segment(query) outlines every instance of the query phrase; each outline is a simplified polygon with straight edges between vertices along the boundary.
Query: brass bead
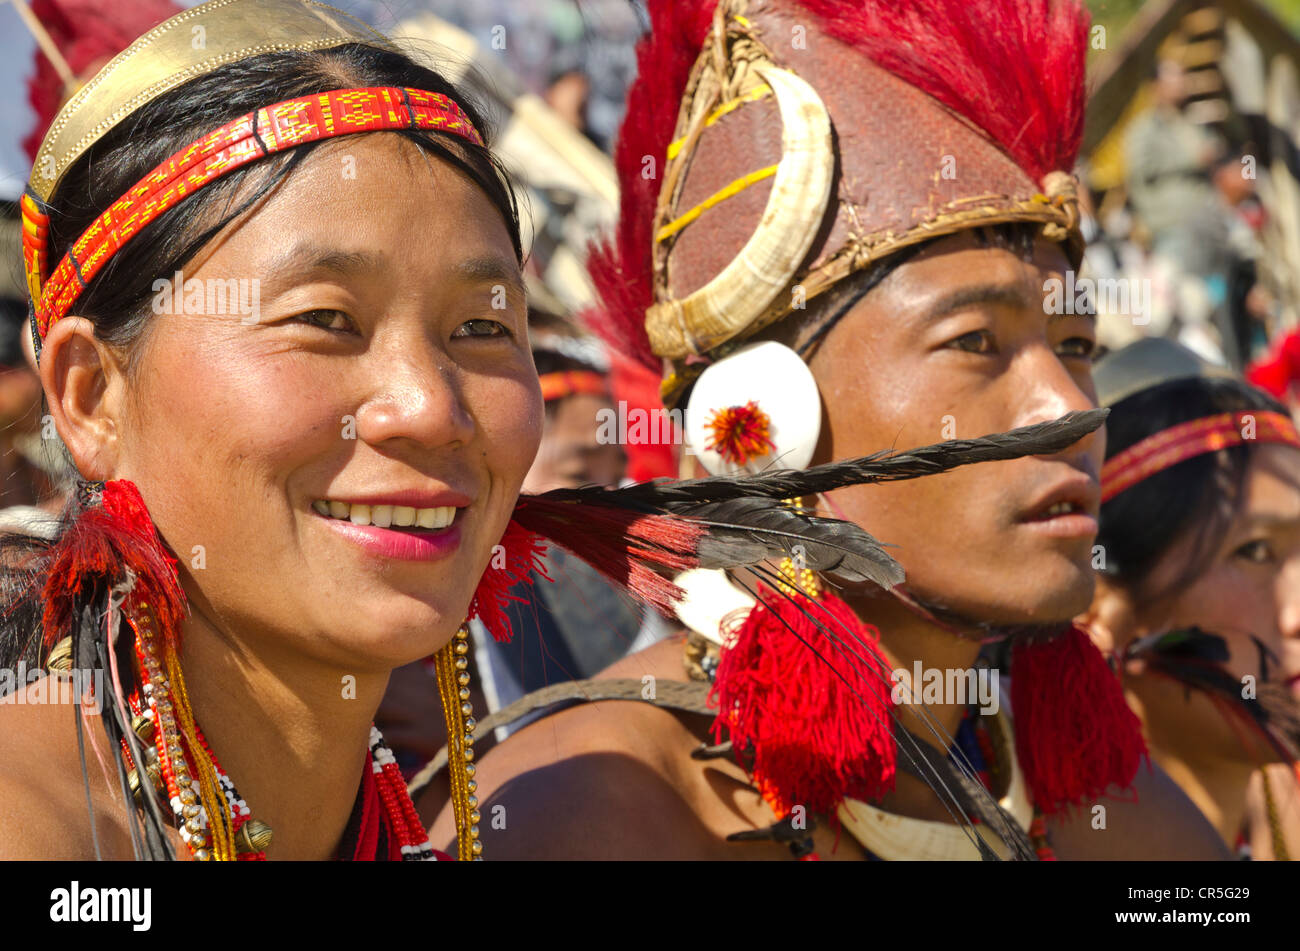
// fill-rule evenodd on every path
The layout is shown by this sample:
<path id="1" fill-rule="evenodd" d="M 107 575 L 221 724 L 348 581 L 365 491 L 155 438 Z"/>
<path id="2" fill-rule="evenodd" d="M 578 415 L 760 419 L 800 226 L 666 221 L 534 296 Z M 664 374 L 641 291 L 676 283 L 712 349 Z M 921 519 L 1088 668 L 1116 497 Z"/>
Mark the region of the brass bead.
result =
<path id="1" fill-rule="evenodd" d="M 139 772 L 135 769 L 131 769 L 128 774 L 128 785 L 133 796 L 137 799 L 142 799 L 142 792 L 139 777 Z"/>
<path id="2" fill-rule="evenodd" d="M 197 849 L 194 854 L 194 859 L 197 861 L 209 861 L 211 857 L 209 852 L 205 849 Z"/>
<path id="3" fill-rule="evenodd" d="M 462 640 L 457 640 L 453 646 L 454 653 L 458 655 L 466 655 L 468 652 L 468 644 Z"/>
<path id="4" fill-rule="evenodd" d="M 196 804 L 192 804 L 188 805 L 184 805 L 182 809 L 182 813 L 185 818 L 193 818 L 198 816 L 201 812 L 200 807 Z"/>
<path id="5" fill-rule="evenodd" d="M 468 668 L 468 661 L 466 657 L 462 656 L 455 657 L 455 666 L 457 670 L 464 671 Z"/>
<path id="6" fill-rule="evenodd" d="M 242 853 L 251 853 L 264 851 L 271 843 L 274 833 L 269 825 L 259 820 L 249 818 L 240 828 L 235 836 L 236 849 Z"/>
<path id="7" fill-rule="evenodd" d="M 470 681 L 470 676 L 466 671 L 462 671 L 457 674 L 457 681 L 460 686 L 467 686 Z"/>
<path id="8" fill-rule="evenodd" d="M 459 699 L 462 701 L 468 701 L 471 696 L 470 690 L 466 687 L 461 687 L 458 693 Z"/>
<path id="9" fill-rule="evenodd" d="M 467 803 L 470 809 L 476 810 L 479 804 L 479 801 L 477 796 L 471 794 L 467 798 Z"/>
<path id="10" fill-rule="evenodd" d="M 476 840 L 471 843 L 471 852 L 475 857 L 479 857 L 483 850 L 482 842 Z"/>
<path id="11" fill-rule="evenodd" d="M 466 763 L 464 770 L 465 775 L 472 778 L 475 774 L 476 768 L 473 763 Z M 476 789 L 476 783 L 472 787 Z"/>
<path id="12" fill-rule="evenodd" d="M 195 833 L 189 837 L 188 841 L 191 846 L 197 849 L 206 845 L 206 839 L 203 835 Z"/>
<path id="13" fill-rule="evenodd" d="M 472 794 L 476 792 L 477 788 L 477 782 L 470 778 L 467 782 L 467 791 Z M 467 771 L 467 775 L 473 776 L 472 772 Z"/>
<path id="14" fill-rule="evenodd" d="M 474 759 L 474 753 L 472 748 L 466 747 L 463 752 L 463 759 L 468 764 Z"/>
<path id="15" fill-rule="evenodd" d="M 472 839 L 477 839 L 480 834 L 479 828 L 477 824 L 472 824 L 469 829 L 469 834 Z"/>
<path id="16" fill-rule="evenodd" d="M 466 714 L 465 729 L 468 734 L 473 734 L 475 730 L 477 723 L 476 719 L 472 716 Z"/>
<path id="17" fill-rule="evenodd" d="M 184 824 L 187 831 L 192 834 L 198 834 L 201 830 L 201 824 L 197 816 L 186 819 Z"/>
<path id="18" fill-rule="evenodd" d="M 182 788 L 179 792 L 179 798 L 183 805 L 191 805 L 197 803 L 197 796 L 190 788 Z"/>
<path id="19" fill-rule="evenodd" d="M 470 702 L 467 701 L 462 704 L 460 709 L 463 716 L 468 717 L 472 715 L 472 706 Z"/>
<path id="20" fill-rule="evenodd" d="M 46 661 L 47 668 L 52 671 L 69 671 L 72 667 L 72 637 L 67 637 L 57 643 L 51 650 Z"/>
<path id="21" fill-rule="evenodd" d="M 481 818 L 480 812 L 476 809 L 472 809 L 469 815 L 469 821 L 474 824 L 477 825 Z"/>
<path id="22" fill-rule="evenodd" d="M 131 725 L 132 729 L 142 742 L 147 743 L 151 743 L 154 735 L 155 725 L 152 719 L 142 714 L 133 716 Z"/>

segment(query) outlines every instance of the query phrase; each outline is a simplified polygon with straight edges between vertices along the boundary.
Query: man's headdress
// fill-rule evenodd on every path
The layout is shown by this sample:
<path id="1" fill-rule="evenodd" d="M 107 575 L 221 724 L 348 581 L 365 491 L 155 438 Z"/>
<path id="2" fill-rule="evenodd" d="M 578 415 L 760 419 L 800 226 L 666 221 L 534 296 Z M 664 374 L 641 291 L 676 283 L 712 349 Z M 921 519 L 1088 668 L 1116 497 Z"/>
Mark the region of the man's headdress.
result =
<path id="1" fill-rule="evenodd" d="M 759 331 L 869 264 L 928 239 L 983 225 L 1022 221 L 1041 226 L 1046 238 L 1063 242 L 1073 263 L 1083 250 L 1071 170 L 1082 134 L 1086 15 L 1076 3 L 1030 0 L 969 3 L 962 0 L 691 0 L 650 4 L 652 33 L 641 49 L 616 156 L 622 191 L 621 216 L 616 237 L 593 254 L 590 269 L 609 315 L 614 343 L 650 363 L 667 357 L 676 371 L 664 383 L 666 401 L 675 402 L 707 359 L 719 358 Z"/>
<path id="2" fill-rule="evenodd" d="M 1074 267 L 1083 247 L 1072 168 L 1082 135 L 1087 14 L 1075 0 L 650 0 L 651 35 L 643 42 L 616 155 L 623 204 L 615 236 L 592 252 L 589 268 L 608 317 L 601 330 L 613 345 L 653 366 L 671 363 L 661 391 L 669 406 L 690 395 L 685 427 L 700 462 L 713 473 L 806 466 L 817 442 L 821 413 L 815 384 L 799 357 L 773 340 L 754 344 L 754 336 L 863 269 L 933 239 L 984 226 L 1019 223 L 1060 244 Z M 893 746 L 878 735 L 889 714 L 839 671 L 861 666 L 825 638 L 811 639 L 807 622 L 776 600 L 759 598 L 719 671 L 720 718 L 737 744 L 750 743 L 756 778 L 780 815 L 794 802 L 825 812 L 844 795 L 870 795 L 893 775 Z M 1052 812 L 1132 780 L 1143 747 L 1116 681 L 1081 630 L 1017 650 L 1017 741 L 1030 786 L 1042 810 Z M 821 594 L 822 611 L 848 617 L 829 593 Z M 820 650 L 828 664 L 795 663 Z M 871 659 L 869 636 L 854 645 Z M 797 697 L 788 685 L 798 668 Z"/>

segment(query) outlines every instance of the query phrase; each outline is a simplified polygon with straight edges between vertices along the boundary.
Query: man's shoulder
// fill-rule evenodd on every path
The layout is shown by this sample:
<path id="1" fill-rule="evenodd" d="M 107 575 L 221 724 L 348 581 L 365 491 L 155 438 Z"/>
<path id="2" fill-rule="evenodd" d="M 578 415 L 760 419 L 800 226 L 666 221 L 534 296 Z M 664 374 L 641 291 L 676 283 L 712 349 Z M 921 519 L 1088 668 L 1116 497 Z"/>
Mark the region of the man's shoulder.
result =
<path id="1" fill-rule="evenodd" d="M 673 711 L 642 701 L 600 700 L 582 703 L 529 724 L 486 754 L 476 768 L 481 817 L 480 832 L 486 853 L 499 858 L 691 858 L 710 837 L 690 804 L 689 782 L 683 782 L 682 768 L 691 761 L 685 754 L 700 739 Z M 661 680 L 684 680 L 680 638 L 671 638 L 612 664 L 598 679 L 634 679 L 650 685 Z M 450 809 L 446 807 L 430 831 L 436 846 L 455 835 Z"/>

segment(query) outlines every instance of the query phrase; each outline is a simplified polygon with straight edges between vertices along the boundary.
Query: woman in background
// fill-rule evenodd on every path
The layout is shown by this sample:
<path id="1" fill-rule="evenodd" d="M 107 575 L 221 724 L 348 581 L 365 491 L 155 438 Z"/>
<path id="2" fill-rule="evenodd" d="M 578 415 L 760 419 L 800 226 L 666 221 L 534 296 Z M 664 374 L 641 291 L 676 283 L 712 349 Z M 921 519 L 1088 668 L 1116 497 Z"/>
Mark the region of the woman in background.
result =
<path id="1" fill-rule="evenodd" d="M 1300 637 L 1300 440 L 1284 406 L 1240 379 L 1209 366 L 1178 344 L 1154 337 L 1134 344 L 1099 361 L 1095 372 L 1100 403 L 1111 407 L 1096 558 L 1101 577 L 1087 622 L 1101 646 L 1118 659 L 1130 704 L 1142 719 L 1152 755 L 1206 815 L 1229 845 L 1245 850 L 1252 839 L 1246 821 L 1248 784 L 1260 784 L 1264 764 L 1294 761 L 1300 734 L 1295 704 L 1285 688 L 1283 656 Z M 1300 845 L 1300 815 L 1291 789 L 1284 789 L 1296 815 L 1279 816 L 1276 807 L 1270 838 L 1283 844 L 1278 858 Z"/>

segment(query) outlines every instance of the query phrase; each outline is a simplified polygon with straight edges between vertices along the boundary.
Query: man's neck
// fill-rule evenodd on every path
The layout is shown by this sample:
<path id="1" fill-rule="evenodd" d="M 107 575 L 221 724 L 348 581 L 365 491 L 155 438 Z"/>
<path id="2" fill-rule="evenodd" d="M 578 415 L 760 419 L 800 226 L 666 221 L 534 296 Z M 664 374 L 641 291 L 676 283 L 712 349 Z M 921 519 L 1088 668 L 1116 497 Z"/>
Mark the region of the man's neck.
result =
<path id="1" fill-rule="evenodd" d="M 882 652 L 893 670 L 902 669 L 912 674 L 918 661 L 923 672 L 936 671 L 945 673 L 949 670 L 965 670 L 973 665 L 979 653 L 979 643 L 959 637 L 888 594 L 849 599 L 849 604 L 860 617 L 879 631 Z M 946 751 L 952 742 L 971 697 L 960 698 L 944 695 L 937 701 L 900 706 L 899 722 L 915 735 L 941 751 Z M 949 812 L 928 785 L 900 770 L 894 791 L 881 800 L 880 807 L 896 814 L 939 821 L 950 821 Z M 913 692 L 921 699 L 921 684 L 913 684 Z"/>
<path id="2" fill-rule="evenodd" d="M 353 807 L 362 776 L 371 723 L 387 684 L 387 674 L 343 671 L 275 648 L 252 638 L 232 640 L 196 609 L 184 626 L 182 661 L 194 714 L 220 764 L 250 808 L 253 817 L 271 825 L 274 837 L 267 856 L 273 859 L 322 860 L 333 857 Z"/>

